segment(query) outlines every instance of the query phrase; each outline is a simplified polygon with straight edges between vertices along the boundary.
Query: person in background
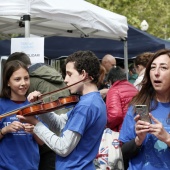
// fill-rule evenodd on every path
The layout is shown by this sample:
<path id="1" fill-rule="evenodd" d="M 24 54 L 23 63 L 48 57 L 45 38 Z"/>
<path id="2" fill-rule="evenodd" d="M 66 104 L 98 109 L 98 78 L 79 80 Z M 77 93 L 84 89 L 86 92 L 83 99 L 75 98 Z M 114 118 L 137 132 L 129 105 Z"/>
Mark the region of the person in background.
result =
<path id="1" fill-rule="evenodd" d="M 101 65 L 102 63 L 102 65 L 105 69 L 105 77 L 103 83 L 101 84 L 100 85 L 99 89 L 103 99 L 104 99 L 104 101 L 106 100 L 106 96 L 109 88 L 109 84 L 106 79 L 107 79 L 107 75 L 110 70 L 113 66 L 116 66 L 116 61 L 115 57 L 111 56 L 113 55 L 108 54 L 106 55 L 102 58 Z"/>
<path id="2" fill-rule="evenodd" d="M 135 67 L 134 69 L 134 64 L 132 63 L 130 64 L 129 65 L 129 74 L 128 81 L 132 84 L 134 84 L 135 80 L 137 79 L 138 75 L 136 72 Z"/>
<path id="3" fill-rule="evenodd" d="M 99 89 L 103 84 L 105 78 L 106 72 L 106 71 L 103 65 L 101 63 L 100 66 L 100 70 L 99 74 L 100 74 L 99 80 L 97 86 Z"/>
<path id="4" fill-rule="evenodd" d="M 129 108 L 124 120 L 120 133 L 119 140 L 124 143 L 122 147 L 122 152 L 124 156 L 130 158 L 128 170 L 159 170 L 170 170 L 170 160 L 169 162 L 170 154 L 170 122 L 170 73 L 170 50 L 163 49 L 154 53 L 148 62 L 145 73 L 142 83 L 142 87 L 138 94 L 134 97 L 130 103 Z M 140 120 L 140 115 L 136 114 L 135 109 L 135 105 L 146 105 L 148 109 L 149 117 L 151 119 L 151 123 Z"/>
<path id="5" fill-rule="evenodd" d="M 115 57 L 111 56 L 113 55 L 108 54 L 106 55 L 102 58 L 101 64 L 105 67 L 106 71 L 106 74 L 108 74 L 108 73 L 113 66 L 116 66 L 116 61 Z"/>
<path id="6" fill-rule="evenodd" d="M 12 61 L 15 60 L 19 60 L 21 61 L 27 65 L 29 69 L 30 81 L 30 87 L 28 91 L 28 93 L 30 93 L 36 90 L 41 92 L 42 94 L 50 92 L 55 90 L 60 89 L 66 86 L 62 77 L 61 73 L 59 72 L 54 68 L 44 63 L 40 63 L 32 64 L 30 59 L 25 53 L 21 52 L 15 52 L 9 56 L 6 62 Z M 45 102 L 48 102 L 52 100 L 56 100 L 60 97 L 65 96 L 69 96 L 70 94 L 70 93 L 66 88 L 66 90 L 59 92 L 50 97 L 45 99 Z M 62 111 L 57 111 L 57 114 L 62 113 L 64 112 Z"/>
<path id="7" fill-rule="evenodd" d="M 26 64 L 29 68 L 30 82 L 30 86 L 28 90 L 28 94 L 34 91 L 38 91 L 42 94 L 50 92 L 55 90 L 60 89 L 66 86 L 62 77 L 62 76 L 57 70 L 50 66 L 43 63 L 40 63 L 32 64 L 30 59 L 25 53 L 21 52 L 16 52 L 12 54 L 11 54 L 7 60 L 6 62 L 12 61 L 15 60 L 19 60 Z M 54 151 L 50 149 L 46 144 L 39 146 L 40 153 L 40 157 L 39 170 L 54 170 L 55 168 L 55 163 L 56 155 Z M 60 97 L 69 96 L 70 92 L 66 89 L 66 90 L 60 92 L 48 97 L 49 98 L 44 99 L 44 102 L 49 102 L 57 100 Z M 62 109 L 58 110 L 57 109 L 56 114 L 66 113 L 70 109 L 68 108 L 64 108 Z M 58 135 L 61 132 L 57 131 Z"/>
<path id="8" fill-rule="evenodd" d="M 154 53 L 149 52 L 145 52 L 137 56 L 134 60 L 134 67 L 138 76 L 134 83 L 134 86 L 139 90 L 141 89 L 142 85 L 141 86 L 141 82 L 143 79 L 144 75 L 146 66 L 150 59 L 153 54 Z"/>
<path id="9" fill-rule="evenodd" d="M 39 154 L 38 143 L 43 144 L 41 140 L 33 133 L 33 125 L 27 123 L 23 123 L 19 122 L 16 116 L 15 112 L 8 116 L 3 114 L 19 109 L 24 106 L 28 105 L 29 103 L 26 96 L 30 83 L 29 75 L 27 66 L 23 63 L 17 60 L 11 61 L 5 64 L 3 71 L 3 83 L 1 92 L 0 97 L 0 118 L 1 116 L 0 125 L 0 169 L 3 170 L 7 169 L 10 170 L 38 170 L 39 160 L 40 159 Z"/>
<path id="10" fill-rule="evenodd" d="M 128 105 L 131 100 L 138 92 L 136 88 L 130 83 L 127 81 L 126 76 L 126 75 L 123 69 L 118 66 L 113 66 L 115 67 L 112 67 L 108 74 L 107 79 L 108 82 L 110 82 L 110 86 L 111 85 L 106 97 L 107 116 L 107 127 L 114 131 L 115 131 L 119 132 L 121 128 L 123 121 L 127 111 Z"/>
<path id="11" fill-rule="evenodd" d="M 50 113 L 39 115 L 39 118 L 43 120 L 49 126 L 50 130 L 43 124 L 37 119 L 33 116 L 25 117 L 18 114 L 18 118 L 22 121 L 31 123 L 35 124 L 34 131 L 49 147 L 55 151 L 57 155 L 56 162 L 56 169 L 64 170 L 69 169 L 80 170 L 84 169 L 89 170 L 95 170 L 95 165 L 94 167 L 93 161 L 96 156 L 97 155 L 103 132 L 106 125 L 106 107 L 104 102 L 98 90 L 97 85 L 100 75 L 100 63 L 98 59 L 93 52 L 89 51 L 78 51 L 67 57 L 66 62 L 66 73 L 65 82 L 69 88 L 70 92 L 74 94 L 77 93 L 81 95 L 79 101 L 72 110 L 67 113 L 68 114 L 57 115 L 53 113 Z M 33 92 L 27 97 L 31 101 L 35 101 L 40 94 L 39 92 Z M 55 133 L 58 128 L 62 130 L 61 137 L 57 136 Z M 70 87 L 77 82 L 78 84 Z"/>

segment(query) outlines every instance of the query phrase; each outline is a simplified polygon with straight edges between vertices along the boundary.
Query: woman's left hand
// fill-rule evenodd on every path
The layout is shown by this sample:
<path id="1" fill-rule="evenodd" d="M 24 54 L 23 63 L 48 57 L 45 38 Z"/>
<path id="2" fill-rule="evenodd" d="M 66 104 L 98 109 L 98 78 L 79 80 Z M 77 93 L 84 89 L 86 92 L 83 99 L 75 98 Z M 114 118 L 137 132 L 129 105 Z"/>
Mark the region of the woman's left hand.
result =
<path id="1" fill-rule="evenodd" d="M 154 123 L 155 124 L 150 124 L 149 131 L 149 133 L 154 135 L 160 140 L 168 144 L 169 146 L 170 142 L 170 135 L 164 128 L 161 122 L 160 122 L 154 117 L 150 114 L 150 116 L 152 120 Z"/>

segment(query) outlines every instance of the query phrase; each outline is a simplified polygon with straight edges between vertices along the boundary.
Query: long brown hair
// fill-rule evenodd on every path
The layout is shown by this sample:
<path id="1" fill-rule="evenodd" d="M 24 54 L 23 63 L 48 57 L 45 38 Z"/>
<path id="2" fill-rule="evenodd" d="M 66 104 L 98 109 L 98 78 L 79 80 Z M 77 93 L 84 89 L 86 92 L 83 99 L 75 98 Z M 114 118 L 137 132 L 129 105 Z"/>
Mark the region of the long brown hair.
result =
<path id="1" fill-rule="evenodd" d="M 22 62 L 18 60 L 12 60 L 14 61 L 10 61 L 5 64 L 3 71 L 3 83 L 1 92 L 0 97 L 5 98 L 11 98 L 11 89 L 8 85 L 9 80 L 13 73 L 14 72 L 21 68 L 25 69 L 28 73 L 28 69 L 26 65 Z"/>
<path id="2" fill-rule="evenodd" d="M 97 85 L 99 88 L 100 86 L 103 82 L 105 78 L 106 71 L 105 67 L 101 64 L 100 65 L 100 71 L 99 72 L 100 74 Z"/>
<path id="3" fill-rule="evenodd" d="M 153 54 L 153 55 L 148 62 L 148 64 L 147 64 L 144 77 L 141 83 L 142 85 L 142 87 L 138 94 L 134 97 L 130 103 L 130 105 L 138 105 L 138 104 L 142 105 L 146 105 L 148 106 L 148 110 L 149 112 L 155 109 L 158 103 L 156 99 L 156 93 L 155 89 L 154 89 L 150 79 L 150 73 L 151 65 L 154 60 L 161 55 L 168 55 L 170 58 L 170 50 L 166 49 L 162 49 Z M 154 103 L 151 108 L 151 104 L 152 100 Z M 170 102 L 170 99 L 169 100 Z"/>

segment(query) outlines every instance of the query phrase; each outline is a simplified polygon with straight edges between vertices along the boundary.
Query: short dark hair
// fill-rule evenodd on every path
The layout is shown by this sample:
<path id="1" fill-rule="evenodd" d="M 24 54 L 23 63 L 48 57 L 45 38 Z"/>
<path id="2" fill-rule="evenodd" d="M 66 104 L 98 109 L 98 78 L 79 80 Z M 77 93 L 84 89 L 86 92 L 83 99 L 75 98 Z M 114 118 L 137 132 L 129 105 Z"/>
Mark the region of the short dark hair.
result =
<path id="1" fill-rule="evenodd" d="M 9 56 L 7 60 L 5 61 L 7 62 L 11 61 L 16 60 L 22 61 L 24 64 L 28 66 L 31 65 L 31 61 L 28 55 L 23 52 L 15 52 L 10 55 Z"/>
<path id="2" fill-rule="evenodd" d="M 112 84 L 119 80 L 126 80 L 126 74 L 124 70 L 119 66 L 113 66 L 109 72 L 107 76 L 107 81 L 110 81 Z"/>
<path id="3" fill-rule="evenodd" d="M 100 64 L 99 60 L 95 54 L 93 52 L 89 51 L 78 51 L 70 55 L 66 58 L 66 64 L 70 62 L 74 62 L 74 68 L 81 74 L 84 69 L 88 74 L 89 78 L 91 76 L 93 78 L 92 82 L 97 84 L 99 80 L 100 72 Z"/>
<path id="4" fill-rule="evenodd" d="M 109 81 L 113 84 L 114 83 L 118 80 L 126 80 L 126 73 L 125 72 L 121 67 L 117 66 L 113 66 L 109 72 L 107 76 L 107 81 Z"/>
<path id="5" fill-rule="evenodd" d="M 6 98 L 10 98 L 11 96 L 11 90 L 9 86 L 8 85 L 9 80 L 13 73 L 14 72 L 20 68 L 22 68 L 26 70 L 28 73 L 28 67 L 22 62 L 18 60 L 12 60 L 14 61 L 10 61 L 6 63 L 3 69 L 3 81 L 2 88 L 1 92 L 0 97 Z"/>

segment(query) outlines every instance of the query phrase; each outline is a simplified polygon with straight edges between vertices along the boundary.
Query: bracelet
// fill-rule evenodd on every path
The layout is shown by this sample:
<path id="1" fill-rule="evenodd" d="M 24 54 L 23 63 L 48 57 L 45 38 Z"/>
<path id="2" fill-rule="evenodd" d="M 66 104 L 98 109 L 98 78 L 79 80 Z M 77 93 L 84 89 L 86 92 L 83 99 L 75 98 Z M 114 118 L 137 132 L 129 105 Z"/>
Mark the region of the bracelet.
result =
<path id="1" fill-rule="evenodd" d="M 2 129 L 0 129 L 0 133 L 2 136 L 6 135 L 2 133 Z"/>

